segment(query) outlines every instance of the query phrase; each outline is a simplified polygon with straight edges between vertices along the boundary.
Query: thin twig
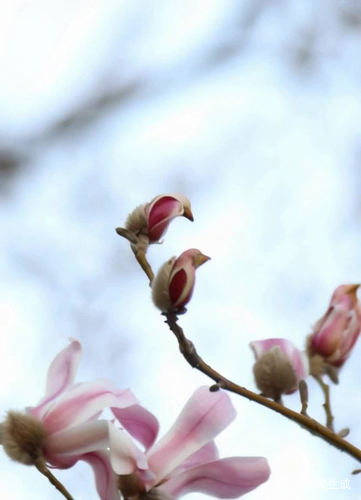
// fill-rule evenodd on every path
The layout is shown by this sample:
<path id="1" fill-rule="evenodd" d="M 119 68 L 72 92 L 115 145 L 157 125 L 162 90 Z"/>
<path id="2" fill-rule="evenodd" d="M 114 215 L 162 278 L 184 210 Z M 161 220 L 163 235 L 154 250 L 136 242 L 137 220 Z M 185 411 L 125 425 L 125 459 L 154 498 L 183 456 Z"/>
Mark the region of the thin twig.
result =
<path id="1" fill-rule="evenodd" d="M 134 252 L 136 258 L 138 262 L 149 279 L 150 283 L 151 284 L 154 278 L 154 274 L 150 265 L 148 261 L 147 260 L 146 255 L 144 251 L 139 250 L 136 252 Z"/>
<path id="2" fill-rule="evenodd" d="M 313 377 L 318 383 L 323 391 L 325 400 L 323 406 L 325 410 L 326 416 L 326 426 L 333 431 L 334 430 L 333 426 L 333 422 L 334 418 L 332 414 L 330 400 L 330 396 L 329 385 L 327 384 L 323 381 L 321 376 L 313 376 Z"/>
<path id="3" fill-rule="evenodd" d="M 308 388 L 306 383 L 305 380 L 301 380 L 299 384 L 299 392 L 302 406 L 300 414 L 307 416 L 308 403 Z"/>
<path id="4" fill-rule="evenodd" d="M 149 279 L 151 285 L 154 278 L 154 274 L 150 265 L 146 257 L 146 250 L 139 248 L 139 243 L 140 241 L 137 235 L 125 228 L 117 227 L 115 230 L 117 234 L 123 237 L 129 241 L 135 257 L 142 269 L 145 273 Z M 147 243 L 145 249 L 148 245 L 148 238 Z"/>
<path id="5" fill-rule="evenodd" d="M 138 239 L 136 235 L 127 229 L 126 228 L 118 227 L 115 230 L 117 234 L 123 237 L 129 241 L 132 244 L 136 245 L 138 241 Z"/>
<path id="6" fill-rule="evenodd" d="M 56 489 L 68 500 L 74 500 L 74 499 L 62 484 L 50 471 L 47 467 L 45 463 L 43 458 L 40 458 L 36 461 L 35 466 L 39 472 L 43 474 Z"/>
<path id="7" fill-rule="evenodd" d="M 238 385 L 227 379 L 207 364 L 203 360 L 198 354 L 192 342 L 187 339 L 182 329 L 177 323 L 178 319 L 175 313 L 170 312 L 162 314 L 166 317 L 166 322 L 178 340 L 179 348 L 184 357 L 190 365 L 203 373 L 216 382 L 209 390 L 214 391 L 222 388 L 222 389 L 235 393 L 270 409 L 297 423 L 314 435 L 319 437 L 335 447 L 343 451 L 361 462 L 361 450 L 336 434 L 331 429 L 320 424 L 320 423 L 306 415 L 294 411 L 278 403 Z"/>

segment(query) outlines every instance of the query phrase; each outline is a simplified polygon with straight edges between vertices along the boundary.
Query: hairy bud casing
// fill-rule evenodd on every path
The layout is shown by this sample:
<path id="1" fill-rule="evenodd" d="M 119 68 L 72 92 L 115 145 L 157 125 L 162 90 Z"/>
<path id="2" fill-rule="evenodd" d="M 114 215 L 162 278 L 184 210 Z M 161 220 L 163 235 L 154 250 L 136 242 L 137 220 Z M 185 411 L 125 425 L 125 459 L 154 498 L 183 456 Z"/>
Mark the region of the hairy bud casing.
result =
<path id="1" fill-rule="evenodd" d="M 251 342 L 250 345 L 254 352 L 256 359 L 253 370 L 257 386 L 265 397 L 269 397 L 275 400 L 279 400 L 282 394 L 290 394 L 294 392 L 298 389 L 299 382 L 307 377 L 308 373 L 308 361 L 306 355 L 293 346 L 290 340 L 279 338 Z"/>
<path id="2" fill-rule="evenodd" d="M 1 438 L 3 447 L 8 456 L 14 460 L 22 463 L 26 465 L 34 465 L 37 460 L 42 456 L 42 449 L 46 436 L 46 432 L 44 427 L 41 422 L 32 415 L 14 411 L 9 411 L 6 419 L 2 424 Z"/>

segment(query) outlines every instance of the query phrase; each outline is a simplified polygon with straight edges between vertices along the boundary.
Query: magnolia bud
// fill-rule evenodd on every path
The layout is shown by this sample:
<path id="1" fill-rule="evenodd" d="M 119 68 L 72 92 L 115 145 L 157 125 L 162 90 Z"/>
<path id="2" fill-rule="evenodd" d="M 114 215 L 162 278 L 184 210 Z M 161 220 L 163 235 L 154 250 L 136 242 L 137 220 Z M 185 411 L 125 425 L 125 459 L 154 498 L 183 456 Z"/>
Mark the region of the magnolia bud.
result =
<path id="1" fill-rule="evenodd" d="M 20 462 L 27 465 L 33 465 L 42 455 L 42 448 L 46 436 L 46 432 L 41 422 L 32 415 L 14 411 L 9 411 L 6 420 L 1 425 L 1 442 L 5 451 L 9 457 L 16 461 Z"/>
<path id="2" fill-rule="evenodd" d="M 183 310 L 185 305 L 189 302 L 193 292 L 195 281 L 195 269 L 210 259 L 196 249 L 191 249 L 182 253 L 177 260 L 174 256 L 161 267 L 152 284 L 152 298 L 155 305 L 163 312 L 179 312 Z"/>
<path id="3" fill-rule="evenodd" d="M 131 241 L 132 247 L 135 252 L 139 250 L 145 252 L 148 245 L 149 244 L 158 242 L 165 233 L 171 220 L 178 216 L 184 216 L 193 222 L 193 215 L 191 210 L 190 201 L 184 196 L 180 194 L 166 194 L 155 197 L 151 202 L 139 206 L 130 213 L 125 224 L 125 228 L 118 228 L 117 232 Z"/>
<path id="4" fill-rule="evenodd" d="M 315 325 L 313 331 L 308 340 L 308 352 L 311 359 L 318 355 L 322 357 L 323 361 L 328 365 L 337 368 L 341 367 L 349 355 L 360 333 L 361 327 L 361 309 L 360 304 L 357 298 L 357 291 L 359 284 L 352 285 L 341 285 L 334 291 L 328 308 L 326 312 L 318 321 Z"/>
<path id="5" fill-rule="evenodd" d="M 308 364 L 307 357 L 296 348 L 293 345 L 289 340 L 277 338 L 251 342 L 250 345 L 254 352 L 256 360 L 253 369 L 256 383 L 263 395 L 278 401 L 282 394 L 291 394 L 297 390 L 300 380 L 304 379 L 308 374 Z"/>

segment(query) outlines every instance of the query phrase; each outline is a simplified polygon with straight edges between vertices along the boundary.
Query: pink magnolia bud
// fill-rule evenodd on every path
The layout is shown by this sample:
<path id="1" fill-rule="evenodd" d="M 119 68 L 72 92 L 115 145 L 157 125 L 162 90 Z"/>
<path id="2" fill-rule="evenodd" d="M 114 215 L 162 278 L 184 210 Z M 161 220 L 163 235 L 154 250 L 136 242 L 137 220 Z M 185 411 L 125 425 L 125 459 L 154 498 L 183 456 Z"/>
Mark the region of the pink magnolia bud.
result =
<path id="1" fill-rule="evenodd" d="M 146 247 L 148 244 L 158 242 L 165 233 L 170 222 L 177 216 L 184 216 L 193 222 L 193 215 L 191 211 L 190 201 L 184 196 L 180 194 L 164 194 L 156 197 L 149 203 L 139 206 L 129 214 L 124 228 L 135 237 L 135 241 Z"/>
<path id="2" fill-rule="evenodd" d="M 195 281 L 195 269 L 208 260 L 209 258 L 196 249 L 189 249 L 181 254 L 177 260 L 174 256 L 161 267 L 152 284 L 152 296 L 154 304 L 163 312 L 180 312 L 189 301 L 193 292 Z"/>
<path id="3" fill-rule="evenodd" d="M 308 345 L 309 354 L 311 358 L 318 354 L 323 360 L 327 364 L 337 368 L 341 367 L 349 355 L 360 333 L 361 325 L 361 309 L 360 304 L 357 298 L 357 290 L 360 284 L 351 284 L 338 286 L 333 294 L 328 308 L 325 314 L 317 321 L 309 338 Z"/>
<path id="4" fill-rule="evenodd" d="M 145 206 L 145 213 L 147 218 L 148 234 L 150 243 L 159 241 L 162 236 L 165 232 L 171 220 L 178 216 L 184 216 L 193 222 L 193 215 L 191 211 L 190 201 L 184 196 L 180 194 L 173 195 L 162 195 L 158 196 Z"/>
<path id="5" fill-rule="evenodd" d="M 254 352 L 256 361 L 253 369 L 257 386 L 261 391 L 264 396 L 279 400 L 282 394 L 290 394 L 294 392 L 298 389 L 299 382 L 307 377 L 308 373 L 308 363 L 307 356 L 296 348 L 289 340 L 280 338 L 276 338 L 250 342 L 250 345 Z"/>

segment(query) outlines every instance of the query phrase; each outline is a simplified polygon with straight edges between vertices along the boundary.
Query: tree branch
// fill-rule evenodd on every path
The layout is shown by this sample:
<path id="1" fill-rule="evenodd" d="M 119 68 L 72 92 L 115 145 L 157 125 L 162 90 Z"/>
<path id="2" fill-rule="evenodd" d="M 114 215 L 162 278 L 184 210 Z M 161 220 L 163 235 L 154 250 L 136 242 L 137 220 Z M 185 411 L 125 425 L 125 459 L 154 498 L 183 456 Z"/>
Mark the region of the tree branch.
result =
<path id="1" fill-rule="evenodd" d="M 318 422 L 305 414 L 298 413 L 286 407 L 259 394 L 257 394 L 229 380 L 219 373 L 206 363 L 203 360 L 198 354 L 192 342 L 187 339 L 182 329 L 177 323 L 178 319 L 175 313 L 170 312 L 166 313 L 162 313 L 166 318 L 166 322 L 171 330 L 177 338 L 180 351 L 189 364 L 216 382 L 209 390 L 215 391 L 221 388 L 239 395 L 268 408 L 276 412 L 297 423 L 312 434 L 315 435 L 361 462 L 361 450 L 344 439 L 329 428 L 322 425 Z"/>

